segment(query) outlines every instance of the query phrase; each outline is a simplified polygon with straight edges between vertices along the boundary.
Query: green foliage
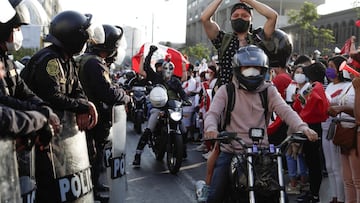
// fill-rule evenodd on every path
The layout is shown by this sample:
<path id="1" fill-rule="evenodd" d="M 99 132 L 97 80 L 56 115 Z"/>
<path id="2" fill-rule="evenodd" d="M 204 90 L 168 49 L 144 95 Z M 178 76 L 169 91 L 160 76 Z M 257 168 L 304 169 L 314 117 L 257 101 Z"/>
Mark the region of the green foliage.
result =
<path id="1" fill-rule="evenodd" d="M 211 52 L 211 51 L 206 45 L 202 43 L 199 43 L 193 46 L 191 46 L 185 47 L 182 51 L 182 53 L 186 54 L 189 57 L 190 61 L 194 61 L 199 60 L 199 61 L 204 58 L 208 60 L 209 60 L 209 56 Z"/>
<path id="2" fill-rule="evenodd" d="M 320 29 L 313 25 L 314 22 L 320 18 L 317 12 L 316 5 L 309 2 L 305 2 L 299 11 L 293 10 L 289 11 L 289 23 L 299 25 L 303 31 L 303 33 L 299 40 L 301 40 L 300 47 L 299 46 L 300 51 L 306 52 L 306 45 L 305 40 L 310 40 L 312 46 L 321 48 L 326 46 L 335 42 L 335 38 L 332 30 L 323 28 Z M 307 38 L 304 37 L 307 36 Z"/>
<path id="3" fill-rule="evenodd" d="M 31 56 L 35 54 L 38 50 L 38 49 L 23 48 L 19 48 L 21 49 L 17 51 L 13 53 L 12 53 L 14 57 L 14 60 L 20 60 L 22 57 L 27 56 Z"/>

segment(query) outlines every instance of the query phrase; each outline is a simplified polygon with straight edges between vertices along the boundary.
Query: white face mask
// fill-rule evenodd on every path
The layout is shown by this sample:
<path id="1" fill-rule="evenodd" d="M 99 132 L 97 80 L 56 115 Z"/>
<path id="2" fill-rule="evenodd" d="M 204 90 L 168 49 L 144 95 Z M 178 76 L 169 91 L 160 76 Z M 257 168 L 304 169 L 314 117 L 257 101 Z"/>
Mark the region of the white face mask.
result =
<path id="1" fill-rule="evenodd" d="M 300 84 L 301 84 L 305 83 L 306 79 L 306 76 L 305 75 L 301 73 L 296 73 L 298 74 L 294 74 L 294 81 Z"/>
<path id="2" fill-rule="evenodd" d="M 351 79 L 351 77 L 348 71 L 347 70 L 343 70 L 342 73 L 344 78 L 349 79 Z"/>
<path id="3" fill-rule="evenodd" d="M 16 30 L 15 30 L 12 32 L 13 38 L 12 42 L 7 42 L 6 40 L 6 46 L 8 51 L 17 51 L 21 48 L 23 39 L 23 37 L 22 33 L 20 29 Z"/>
<path id="4" fill-rule="evenodd" d="M 252 67 L 250 68 L 246 68 L 246 69 L 242 71 L 242 75 L 244 75 L 246 77 L 252 76 L 256 76 L 260 75 L 260 71 L 257 69 Z"/>
<path id="5" fill-rule="evenodd" d="M 210 73 L 205 73 L 205 76 L 206 80 L 210 80 L 211 78 Z"/>

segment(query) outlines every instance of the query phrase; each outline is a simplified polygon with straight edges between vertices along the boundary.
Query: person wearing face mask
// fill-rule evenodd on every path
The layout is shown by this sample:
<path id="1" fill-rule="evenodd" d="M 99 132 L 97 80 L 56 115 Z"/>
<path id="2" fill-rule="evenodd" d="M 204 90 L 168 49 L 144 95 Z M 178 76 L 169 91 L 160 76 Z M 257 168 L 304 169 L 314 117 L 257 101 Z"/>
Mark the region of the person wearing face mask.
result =
<path id="1" fill-rule="evenodd" d="M 329 100 L 327 98 L 323 86 L 326 69 L 324 65 L 318 61 L 305 67 L 299 66 L 294 73 L 294 80 L 298 85 L 298 90 L 293 98 L 294 102 L 292 106 L 302 119 L 304 121 L 308 124 L 310 128 L 317 132 L 318 135 L 322 136 L 322 128 L 321 123 L 325 121 L 328 117 Z M 303 145 L 302 149 L 305 159 L 306 164 L 308 167 L 310 191 L 304 193 L 297 197 L 297 202 L 319 202 L 319 192 L 322 179 L 321 143 L 319 140 L 315 142 L 306 141 Z"/>
<path id="2" fill-rule="evenodd" d="M 139 70 L 139 74 L 141 74 L 146 80 L 151 81 L 154 86 L 161 85 L 165 87 L 167 91 L 167 95 L 169 99 L 182 100 L 188 105 L 191 106 L 191 100 L 190 102 L 186 93 L 182 87 L 182 85 L 179 79 L 173 76 L 173 72 L 175 67 L 173 63 L 169 59 L 165 59 L 161 67 L 157 68 L 156 73 L 152 68 L 150 64 L 151 58 L 154 53 L 158 48 L 151 44 L 148 54 L 145 59 L 141 59 Z M 158 108 L 152 107 L 148 121 L 147 126 L 144 131 L 138 142 L 134 159 L 132 165 L 137 168 L 140 167 L 141 160 L 141 156 L 142 152 L 148 141 L 149 136 L 154 132 L 156 125 L 158 121 L 157 119 L 158 115 L 161 110 Z M 184 159 L 187 156 L 186 151 L 186 143 L 184 149 Z M 185 133 L 183 133 L 184 142 L 186 140 Z"/>
<path id="3" fill-rule="evenodd" d="M 266 129 L 272 112 L 276 112 L 294 130 L 303 132 L 311 141 L 317 140 L 317 133 L 311 129 L 301 119 L 281 97 L 277 92 L 276 88 L 269 83 L 265 81 L 265 74 L 269 67 L 268 57 L 263 50 L 255 46 L 251 45 L 239 49 L 234 56 L 233 67 L 233 75 L 232 82 L 235 88 L 234 100 L 235 98 L 234 108 L 230 115 L 230 122 L 223 129 L 228 132 L 236 132 L 238 136 L 247 144 L 253 144 L 248 135 L 249 128 L 256 126 L 260 128 Z M 208 199 L 204 201 L 209 203 L 216 202 L 223 202 L 228 197 L 231 190 L 229 182 L 230 182 L 229 166 L 233 157 L 233 153 L 241 151 L 241 146 L 234 142 L 230 144 L 221 144 L 219 157 L 215 159 L 214 170 L 211 180 Z M 228 99 L 226 85 L 222 85 L 215 95 L 211 104 L 205 120 L 205 138 L 216 138 L 219 132 L 218 125 L 224 117 L 220 115 L 226 110 Z M 268 95 L 266 103 L 268 111 L 265 110 L 259 93 L 263 92 L 265 88 Z M 262 142 L 263 145 L 268 145 L 267 134 Z"/>
<path id="4" fill-rule="evenodd" d="M 254 9 L 266 18 L 263 28 L 264 39 L 270 39 L 275 29 L 278 14 L 270 7 L 256 0 L 242 0 L 232 6 L 230 19 L 232 28 L 232 34 L 228 35 L 225 31 L 221 30 L 219 26 L 212 18 L 217 9 L 219 8 L 223 0 L 214 0 L 203 12 L 201 16 L 201 20 L 206 33 L 212 43 L 219 53 L 219 79 L 216 86 L 219 87 L 224 84 L 231 82 L 232 74 L 232 69 L 231 62 L 233 56 L 239 47 L 257 43 L 253 39 L 251 32 L 252 17 L 253 19 L 252 10 Z M 221 47 L 226 43 L 227 47 Z"/>
<path id="5" fill-rule="evenodd" d="M 333 144 L 332 139 L 327 137 L 330 124 L 333 117 L 329 117 L 326 121 L 322 123 L 323 134 L 322 135 L 322 147 L 324 152 L 325 164 L 328 173 L 329 185 L 330 186 L 329 191 L 331 199 L 331 202 L 339 202 L 337 203 L 345 202 L 344 189 L 344 184 L 342 172 L 341 161 L 341 156 L 339 147 Z M 344 78 L 342 73 L 339 69 L 341 63 L 347 60 L 344 56 L 339 55 L 333 57 L 328 60 L 328 66 L 326 70 L 326 76 L 329 82 L 330 82 L 327 86 L 325 92 L 330 104 L 330 108 L 336 108 L 340 103 L 340 101 L 344 96 L 347 90 L 352 85 L 350 81 Z"/>

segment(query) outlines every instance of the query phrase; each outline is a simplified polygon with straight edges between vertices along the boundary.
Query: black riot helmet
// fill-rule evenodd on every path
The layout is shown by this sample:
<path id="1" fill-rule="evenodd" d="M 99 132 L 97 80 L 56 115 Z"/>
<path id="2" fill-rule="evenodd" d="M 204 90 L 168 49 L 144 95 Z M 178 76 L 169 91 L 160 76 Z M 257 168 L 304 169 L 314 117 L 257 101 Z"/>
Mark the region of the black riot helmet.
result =
<path id="1" fill-rule="evenodd" d="M 275 29 L 275 30 L 271 38 L 272 39 L 265 40 L 265 38 L 264 33 L 262 28 L 260 28 L 255 31 L 254 32 L 256 38 L 258 38 L 258 42 L 257 45 L 264 50 L 267 55 L 269 58 L 269 66 L 272 67 L 277 67 L 286 68 L 291 55 L 293 50 L 293 45 L 291 40 L 288 34 L 283 31 L 279 29 Z"/>
<path id="2" fill-rule="evenodd" d="M 109 57 L 113 56 L 116 52 L 120 45 L 120 41 L 123 35 L 123 30 L 120 26 L 116 26 L 104 24 L 103 26 L 102 24 L 105 34 L 105 42 L 101 44 L 96 44 L 90 43 L 89 45 L 91 50 L 98 51 L 104 51 L 108 53 L 108 57 Z"/>
<path id="3" fill-rule="evenodd" d="M 248 46 L 242 47 L 238 49 L 233 58 L 233 62 L 232 64 L 234 76 L 235 76 L 239 83 L 239 87 L 249 91 L 253 91 L 257 89 L 263 82 L 265 78 L 265 74 L 269 66 L 269 61 L 267 56 L 264 51 L 260 48 L 254 45 L 250 45 Z M 255 76 L 244 76 L 241 72 L 241 67 L 255 67 L 253 68 L 260 67 L 261 69 L 260 74 Z"/>
<path id="4" fill-rule="evenodd" d="M 91 24 L 92 14 L 81 14 L 75 11 L 63 11 L 55 16 L 50 23 L 49 33 L 45 39 L 45 41 L 50 42 L 58 46 L 63 48 L 68 54 L 73 55 L 79 53 L 83 48 L 87 40 L 93 37 L 94 33 L 99 32 L 99 29 L 91 29 Z M 103 33 L 104 32 L 102 27 L 101 29 Z M 103 38 L 101 41 L 104 42 Z"/>

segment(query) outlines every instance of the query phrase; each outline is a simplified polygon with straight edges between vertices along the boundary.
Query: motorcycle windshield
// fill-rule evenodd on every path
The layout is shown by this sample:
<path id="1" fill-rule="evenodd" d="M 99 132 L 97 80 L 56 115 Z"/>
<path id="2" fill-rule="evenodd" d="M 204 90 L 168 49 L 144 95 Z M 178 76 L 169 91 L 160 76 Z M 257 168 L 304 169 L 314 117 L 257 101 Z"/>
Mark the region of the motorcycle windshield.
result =
<path id="1" fill-rule="evenodd" d="M 169 100 L 168 103 L 168 107 L 173 108 L 180 108 L 182 104 L 180 101 L 176 100 Z"/>

